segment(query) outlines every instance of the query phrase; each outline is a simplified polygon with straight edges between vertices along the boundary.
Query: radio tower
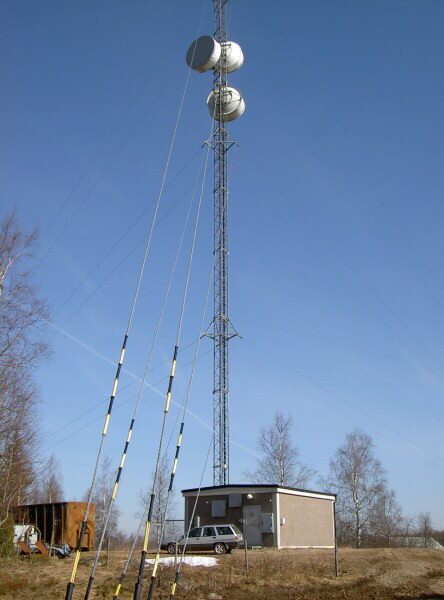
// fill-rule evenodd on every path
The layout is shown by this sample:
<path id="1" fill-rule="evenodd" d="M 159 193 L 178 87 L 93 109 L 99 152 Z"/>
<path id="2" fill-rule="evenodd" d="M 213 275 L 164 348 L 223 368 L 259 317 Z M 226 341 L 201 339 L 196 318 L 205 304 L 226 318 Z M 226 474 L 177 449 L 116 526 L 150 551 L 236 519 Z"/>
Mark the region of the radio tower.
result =
<path id="1" fill-rule="evenodd" d="M 213 199 L 214 205 L 214 316 L 206 335 L 212 339 L 214 344 L 213 361 L 213 423 L 214 435 L 213 458 L 213 485 L 225 485 L 229 483 L 230 458 L 229 429 L 229 340 L 238 335 L 229 317 L 228 296 L 228 152 L 235 142 L 229 136 L 227 123 L 242 115 L 245 109 L 245 102 L 239 90 L 228 86 L 228 74 L 238 69 L 243 63 L 243 54 L 239 45 L 227 40 L 226 19 L 226 5 L 228 0 L 213 0 L 214 8 L 214 35 L 201 37 L 190 46 L 187 55 L 188 65 L 201 73 L 212 69 L 214 73 L 213 86 L 207 102 L 213 124 L 211 136 L 208 142 L 213 151 L 214 159 Z"/>

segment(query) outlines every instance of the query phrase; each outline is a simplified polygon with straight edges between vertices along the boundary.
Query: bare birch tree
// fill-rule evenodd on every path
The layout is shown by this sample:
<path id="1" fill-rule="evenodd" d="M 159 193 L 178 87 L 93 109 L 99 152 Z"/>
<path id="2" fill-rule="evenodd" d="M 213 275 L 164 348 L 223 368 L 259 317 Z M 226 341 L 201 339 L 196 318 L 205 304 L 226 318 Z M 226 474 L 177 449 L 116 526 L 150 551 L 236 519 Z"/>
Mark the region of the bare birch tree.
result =
<path id="1" fill-rule="evenodd" d="M 12 271 L 14 263 L 26 257 L 31 257 L 30 251 L 34 245 L 37 239 L 37 233 L 35 230 L 28 234 L 22 232 L 18 226 L 14 211 L 4 219 L 0 226 L 0 301 L 2 298 L 5 281 L 9 271 Z"/>
<path id="2" fill-rule="evenodd" d="M 329 487 L 337 491 L 338 497 L 337 505 L 338 513 L 338 524 L 342 530 L 342 536 L 346 538 L 352 533 L 356 547 L 361 548 L 364 528 L 368 525 L 373 511 L 387 490 L 386 483 L 386 474 L 379 461 L 374 457 L 374 442 L 367 434 L 358 430 L 356 430 L 346 436 L 346 442 L 337 449 L 334 457 L 330 462 L 330 474 L 328 480 Z"/>
<path id="3" fill-rule="evenodd" d="M 164 454 L 161 459 L 157 476 L 155 488 L 155 498 L 152 518 L 153 524 L 153 541 L 157 544 L 160 537 L 164 517 L 168 520 L 174 512 L 176 503 L 174 493 L 170 499 L 169 506 L 166 515 L 164 515 L 170 479 L 170 472 L 171 466 L 167 454 Z M 144 490 L 140 492 L 140 504 L 144 511 L 146 511 L 150 501 L 152 482 L 154 478 L 154 471 L 148 490 Z M 173 535 L 174 525 L 165 527 L 165 537 Z"/>
<path id="4" fill-rule="evenodd" d="M 110 500 L 112 495 L 115 479 L 115 473 L 112 467 L 111 461 L 109 457 L 105 457 L 102 462 L 95 486 L 93 491 L 92 500 L 95 504 L 95 542 L 98 544 L 104 528 Z M 114 502 L 106 530 L 106 537 L 110 539 L 117 535 L 118 519 L 120 511 Z"/>
<path id="5" fill-rule="evenodd" d="M 431 516 L 429 512 L 420 512 L 417 517 L 417 522 L 418 534 L 421 538 L 421 543 L 424 548 L 430 547 L 430 538 L 432 535 L 433 528 L 432 525 Z"/>
<path id="6" fill-rule="evenodd" d="M 389 546 L 397 545 L 396 540 L 402 536 L 407 526 L 407 521 L 403 515 L 402 510 L 397 500 L 394 490 L 386 489 L 376 499 L 370 512 L 368 523 L 368 532 L 367 536 L 371 545 L 378 546 Z"/>
<path id="7" fill-rule="evenodd" d="M 62 476 L 58 459 L 52 454 L 43 466 L 39 475 L 36 479 L 35 484 L 33 487 L 32 498 L 33 502 L 46 503 L 52 503 L 64 501 L 63 500 Z"/>
<path id="8" fill-rule="evenodd" d="M 48 346 L 45 340 L 45 329 L 48 317 L 47 305 L 38 295 L 33 284 L 31 274 L 32 256 L 37 240 L 37 232 L 25 233 L 21 229 L 13 212 L 0 222 L 0 525 L 10 517 L 12 507 L 28 500 L 35 475 L 36 459 L 36 414 L 35 410 L 36 394 L 33 378 L 35 368 L 48 353 Z"/>
<path id="9" fill-rule="evenodd" d="M 245 472 L 245 477 L 256 483 L 266 483 L 297 487 L 304 487 L 313 477 L 316 471 L 299 461 L 299 450 L 291 439 L 292 417 L 281 412 L 276 412 L 272 423 L 261 430 L 257 445 L 262 455 L 255 470 Z"/>

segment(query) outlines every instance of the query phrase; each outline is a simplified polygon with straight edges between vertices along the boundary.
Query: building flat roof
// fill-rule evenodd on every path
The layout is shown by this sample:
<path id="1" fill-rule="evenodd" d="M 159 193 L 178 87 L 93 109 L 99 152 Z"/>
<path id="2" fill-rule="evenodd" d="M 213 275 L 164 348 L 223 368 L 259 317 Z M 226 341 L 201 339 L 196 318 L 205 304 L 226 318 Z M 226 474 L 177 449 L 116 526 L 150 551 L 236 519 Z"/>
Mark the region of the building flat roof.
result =
<path id="1" fill-rule="evenodd" d="M 28 508 L 36 506 L 41 506 L 60 505 L 65 504 L 74 505 L 85 505 L 88 503 L 85 501 L 59 501 L 55 502 L 42 502 L 23 504 L 16 506 L 19 508 Z M 93 502 L 91 502 L 91 505 L 96 504 Z"/>
<path id="2" fill-rule="evenodd" d="M 222 493 L 231 491 L 240 493 L 243 489 L 245 494 L 249 491 L 257 489 L 263 492 L 268 491 L 287 493 L 295 495 L 318 497 L 334 500 L 336 498 L 336 494 L 328 492 L 311 490 L 300 488 L 291 487 L 274 484 L 228 484 L 230 485 L 209 486 L 200 488 L 200 493 L 210 492 L 211 495 L 215 495 L 219 492 Z M 195 493 L 199 492 L 199 488 L 190 488 L 181 491 L 183 495 L 192 495 Z"/>

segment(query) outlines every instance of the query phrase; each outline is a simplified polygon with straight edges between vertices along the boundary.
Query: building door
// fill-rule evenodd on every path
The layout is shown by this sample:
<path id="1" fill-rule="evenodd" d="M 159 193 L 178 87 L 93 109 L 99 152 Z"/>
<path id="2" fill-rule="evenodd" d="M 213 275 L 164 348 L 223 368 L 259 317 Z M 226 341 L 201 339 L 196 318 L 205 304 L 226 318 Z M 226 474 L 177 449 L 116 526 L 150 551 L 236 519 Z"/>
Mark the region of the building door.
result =
<path id="1" fill-rule="evenodd" d="M 246 537 L 248 546 L 261 546 L 262 542 L 261 523 L 262 523 L 261 514 L 261 505 L 249 505 L 243 507 L 243 529 L 245 537 Z"/>

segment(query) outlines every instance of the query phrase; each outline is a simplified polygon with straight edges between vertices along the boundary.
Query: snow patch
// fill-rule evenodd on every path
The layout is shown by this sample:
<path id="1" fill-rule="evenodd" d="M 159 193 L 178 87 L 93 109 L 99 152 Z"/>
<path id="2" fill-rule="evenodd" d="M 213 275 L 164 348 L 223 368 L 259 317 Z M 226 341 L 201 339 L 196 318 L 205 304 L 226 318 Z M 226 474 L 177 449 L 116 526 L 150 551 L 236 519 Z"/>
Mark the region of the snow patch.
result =
<path id="1" fill-rule="evenodd" d="M 182 563 L 191 566 L 195 566 L 212 567 L 217 566 L 217 559 L 213 557 L 201 556 L 185 556 L 182 561 Z M 174 565 L 175 559 L 174 557 L 159 558 L 159 563 L 167 566 L 170 565 Z M 152 565 L 154 564 L 154 559 L 146 559 L 146 563 Z M 178 561 L 181 559 L 178 557 Z"/>

